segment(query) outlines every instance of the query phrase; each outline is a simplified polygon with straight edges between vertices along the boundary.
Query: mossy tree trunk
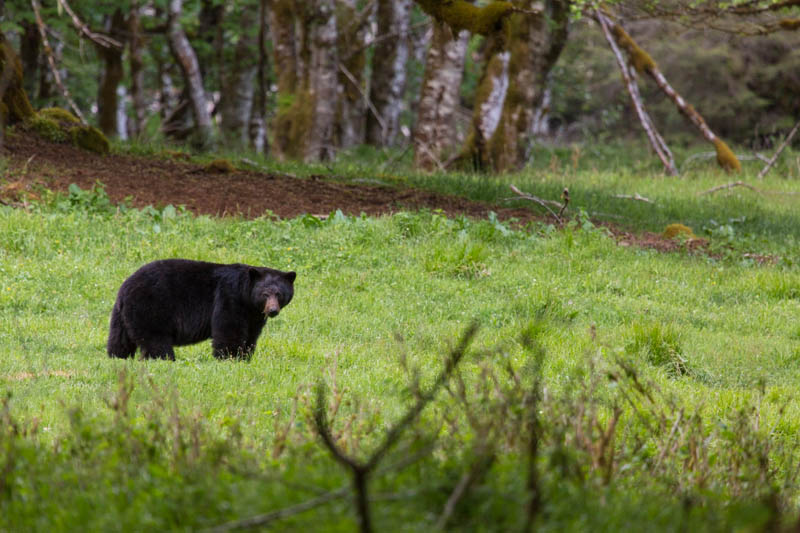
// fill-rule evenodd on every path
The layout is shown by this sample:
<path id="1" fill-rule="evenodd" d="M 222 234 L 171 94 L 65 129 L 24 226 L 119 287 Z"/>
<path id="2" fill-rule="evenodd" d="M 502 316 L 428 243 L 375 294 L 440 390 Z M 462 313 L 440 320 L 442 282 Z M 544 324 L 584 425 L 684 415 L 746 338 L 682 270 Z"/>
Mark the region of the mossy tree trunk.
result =
<path id="1" fill-rule="evenodd" d="M 339 107 L 337 125 L 337 144 L 344 149 L 363 143 L 365 138 L 366 107 L 364 95 L 367 90 L 364 77 L 366 62 L 366 30 L 371 17 L 372 10 L 369 5 L 365 9 L 370 11 L 358 11 L 356 0 L 336 0 L 336 18 L 338 22 L 337 37 L 337 50 L 339 57 L 339 82 L 341 89 L 338 103 Z"/>
<path id="2" fill-rule="evenodd" d="M 461 83 L 465 56 L 469 34 L 465 30 L 454 36 L 449 26 L 435 21 L 433 35 L 426 59 L 424 79 L 422 85 L 417 115 L 417 122 L 414 134 L 414 163 L 419 169 L 432 170 L 442 166 L 445 150 L 454 143 L 456 132 L 453 121 L 459 101 L 459 90 Z"/>
<path id="3" fill-rule="evenodd" d="M 258 55 L 256 51 L 257 40 L 253 25 L 256 21 L 249 10 L 242 10 L 239 27 L 240 36 L 235 48 L 233 60 L 223 82 L 223 88 L 219 105 L 220 117 L 220 130 L 225 143 L 233 147 L 245 147 L 248 141 L 248 129 L 254 97 L 254 83 L 258 66 Z"/>
<path id="4" fill-rule="evenodd" d="M 41 40 L 35 23 L 31 21 L 22 21 L 21 24 L 23 31 L 20 37 L 20 56 L 22 63 L 23 72 L 25 72 L 24 81 L 24 89 L 28 95 L 34 96 L 36 92 L 39 66 L 41 51 Z"/>
<path id="5" fill-rule="evenodd" d="M 304 161 L 331 160 L 335 155 L 335 144 L 334 131 L 336 119 L 336 103 L 338 95 L 337 25 L 334 0 L 314 0 L 313 5 L 314 10 L 309 28 L 310 55 L 307 112 L 311 113 L 308 130 L 302 133 L 304 149 L 303 156 Z"/>
<path id="6" fill-rule="evenodd" d="M 476 94 L 472 129 L 461 155 L 469 157 L 474 168 L 499 172 L 515 170 L 523 166 L 527 159 L 536 123 L 536 114 L 545 95 L 548 75 L 566 43 L 569 12 L 569 3 L 565 0 L 546 0 L 543 15 L 517 14 L 509 18 L 509 33 L 507 48 L 496 48 L 486 67 L 486 73 Z M 515 6 L 527 10 L 533 9 L 535 2 L 531 0 L 515 0 Z M 503 101 L 499 97 L 504 83 L 508 90 Z M 508 73 L 505 80 L 502 75 Z"/>
<path id="7" fill-rule="evenodd" d="M 315 0 L 303 3 L 285 2 L 273 2 L 273 21 L 278 14 L 282 19 L 283 29 L 278 29 L 272 24 L 276 67 L 279 74 L 278 83 L 278 111 L 274 123 L 276 153 L 281 157 L 308 161 L 332 159 L 335 153 L 335 133 L 337 106 L 339 88 L 335 0 Z M 282 65 L 288 65 L 294 74 L 281 79 Z M 282 30 L 289 27 L 295 28 L 291 33 Z"/>
<path id="8" fill-rule="evenodd" d="M 3 124 L 13 124 L 24 121 L 35 114 L 24 88 L 22 64 L 19 57 L 7 41 L 4 34 L 0 31 L 0 78 L 3 78 L 2 109 Z"/>
<path id="9" fill-rule="evenodd" d="M 98 118 L 101 131 L 107 136 L 115 136 L 119 133 L 118 114 L 118 88 L 124 76 L 123 62 L 122 58 L 123 48 L 104 47 L 97 44 L 98 53 L 102 60 L 104 65 L 102 77 L 98 89 L 97 103 L 98 107 Z M 106 31 L 109 36 L 121 43 L 125 41 L 126 31 L 126 21 L 121 9 L 116 9 L 108 22 Z"/>
<path id="10" fill-rule="evenodd" d="M 191 105 L 195 122 L 196 134 L 195 143 L 202 147 L 207 147 L 211 145 L 213 140 L 213 127 L 210 114 L 207 105 L 207 98 L 196 54 L 188 40 L 180 22 L 180 18 L 182 11 L 182 0 L 169 0 L 167 34 L 171 50 L 183 74 L 186 89 Z"/>
<path id="11" fill-rule="evenodd" d="M 371 113 L 367 115 L 366 138 L 367 142 L 376 146 L 388 146 L 393 144 L 398 132 L 400 114 L 404 107 L 403 97 L 406 85 L 406 72 L 409 55 L 409 28 L 411 8 L 411 0 L 378 0 L 376 43 L 373 56 L 370 98 L 378 117 Z"/>
<path id="12" fill-rule="evenodd" d="M 270 149 L 267 134 L 266 115 L 267 111 L 268 81 L 267 76 L 269 65 L 269 59 L 267 53 L 267 45 L 269 25 L 269 0 L 259 0 L 259 25 L 257 45 L 258 49 L 258 63 L 256 71 L 256 84 L 248 131 L 250 144 L 257 153 L 268 154 Z"/>
<path id="13" fill-rule="evenodd" d="M 144 63 L 142 52 L 145 46 L 142 31 L 140 13 L 140 7 L 137 1 L 132 1 L 128 18 L 129 46 L 129 60 L 131 84 L 131 94 L 134 118 L 130 125 L 130 133 L 133 138 L 140 136 L 144 131 L 146 119 L 146 108 L 147 104 L 144 89 Z"/>
<path id="14" fill-rule="evenodd" d="M 275 67 L 277 92 L 277 114 L 273 123 L 275 153 L 280 157 L 286 157 L 290 155 L 293 147 L 290 132 L 292 128 L 292 117 L 289 112 L 293 104 L 298 86 L 298 79 L 299 45 L 296 34 L 296 16 L 293 0 L 272 0 L 269 4 L 269 21 L 272 43 L 273 62 Z"/>

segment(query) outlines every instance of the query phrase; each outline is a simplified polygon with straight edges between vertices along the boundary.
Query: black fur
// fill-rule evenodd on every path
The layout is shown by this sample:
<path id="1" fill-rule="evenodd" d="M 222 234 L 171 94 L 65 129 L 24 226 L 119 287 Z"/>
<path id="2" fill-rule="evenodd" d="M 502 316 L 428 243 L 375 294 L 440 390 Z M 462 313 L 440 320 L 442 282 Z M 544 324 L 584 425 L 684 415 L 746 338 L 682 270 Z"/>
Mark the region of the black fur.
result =
<path id="1" fill-rule="evenodd" d="M 130 358 L 139 346 L 144 358 L 156 358 L 175 359 L 173 346 L 189 345 L 212 337 L 213 355 L 218 358 L 250 358 L 268 315 L 273 317 L 292 300 L 295 273 L 241 264 L 227 265 L 180 259 L 167 259 L 153 262 L 143 266 L 122 283 L 112 310 L 107 350 L 110 357 Z"/>

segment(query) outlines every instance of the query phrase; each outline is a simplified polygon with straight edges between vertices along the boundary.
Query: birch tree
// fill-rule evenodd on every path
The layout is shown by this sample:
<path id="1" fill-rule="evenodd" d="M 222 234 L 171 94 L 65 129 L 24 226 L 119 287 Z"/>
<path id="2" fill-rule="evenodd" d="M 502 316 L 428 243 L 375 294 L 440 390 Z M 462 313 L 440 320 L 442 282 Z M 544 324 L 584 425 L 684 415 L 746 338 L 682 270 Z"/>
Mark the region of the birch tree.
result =
<path id="1" fill-rule="evenodd" d="M 406 85 L 406 72 L 409 55 L 409 27 L 411 7 L 411 0 L 379 0 L 377 8 L 377 24 L 376 43 L 374 47 L 370 96 L 370 100 L 375 108 L 375 113 L 367 113 L 366 139 L 368 143 L 378 146 L 387 146 L 393 144 L 398 132 L 400 114 L 404 105 L 403 98 Z"/>
<path id="2" fill-rule="evenodd" d="M 189 41 L 180 22 L 182 11 L 182 0 L 170 0 L 168 7 L 167 35 L 171 50 L 181 70 L 191 104 L 196 128 L 197 144 L 202 147 L 207 147 L 212 144 L 213 136 L 213 127 L 210 114 L 207 106 L 208 102 L 196 54 Z"/>

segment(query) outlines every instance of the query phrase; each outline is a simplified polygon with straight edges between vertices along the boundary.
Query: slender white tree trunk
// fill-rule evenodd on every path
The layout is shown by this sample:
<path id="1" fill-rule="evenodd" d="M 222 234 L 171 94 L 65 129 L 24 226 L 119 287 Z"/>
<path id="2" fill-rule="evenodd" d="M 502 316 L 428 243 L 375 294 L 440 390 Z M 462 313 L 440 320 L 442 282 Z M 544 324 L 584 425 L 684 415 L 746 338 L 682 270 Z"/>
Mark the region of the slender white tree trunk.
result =
<path id="1" fill-rule="evenodd" d="M 194 116 L 197 135 L 197 142 L 201 147 L 206 147 L 212 144 L 213 136 L 213 129 L 211 117 L 207 106 L 208 102 L 204 88 L 197 57 L 180 23 L 180 18 L 182 11 L 182 0 L 169 0 L 168 13 L 167 35 L 171 50 L 181 69 L 186 85 Z"/>
<path id="2" fill-rule="evenodd" d="M 393 144 L 398 132 L 400 114 L 404 105 L 403 97 L 405 92 L 407 63 L 409 58 L 409 27 L 411 7 L 411 0 L 378 0 L 376 44 L 374 50 L 370 97 L 378 116 L 370 113 L 367 117 L 367 142 L 377 146 L 385 146 Z"/>

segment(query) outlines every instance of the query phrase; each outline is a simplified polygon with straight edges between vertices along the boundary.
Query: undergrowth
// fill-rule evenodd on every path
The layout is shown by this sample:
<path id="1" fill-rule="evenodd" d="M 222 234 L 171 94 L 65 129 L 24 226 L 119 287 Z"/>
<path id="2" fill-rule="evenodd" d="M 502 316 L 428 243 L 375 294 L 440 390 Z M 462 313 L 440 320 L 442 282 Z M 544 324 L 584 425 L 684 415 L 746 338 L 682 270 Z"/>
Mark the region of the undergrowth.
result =
<path id="1" fill-rule="evenodd" d="M 641 529 L 672 531 L 781 530 L 797 520 L 798 355 L 800 336 L 796 323 L 800 277 L 795 267 L 622 248 L 580 208 L 561 229 L 541 222 L 522 229 L 497 219 L 450 218 L 432 210 L 375 218 L 334 213 L 286 220 L 196 217 L 176 207 L 135 209 L 109 203 L 100 184 L 95 189 L 45 197 L 25 210 L 0 207 L 0 495 L 0 530 L 20 531 L 229 529 L 250 523 L 287 530 L 351 530 L 363 521 L 364 501 L 375 530 L 513 530 L 529 528 L 558 531 Z M 120 282 L 143 263 L 163 256 L 257 264 L 298 271 L 293 305 L 268 325 L 249 364 L 215 361 L 207 343 L 177 349 L 177 362 L 111 360 L 103 353 L 109 313 Z M 480 326 L 458 363 L 447 362 L 460 332 L 475 319 Z M 355 481 L 359 467 L 366 472 L 361 490 Z"/>

